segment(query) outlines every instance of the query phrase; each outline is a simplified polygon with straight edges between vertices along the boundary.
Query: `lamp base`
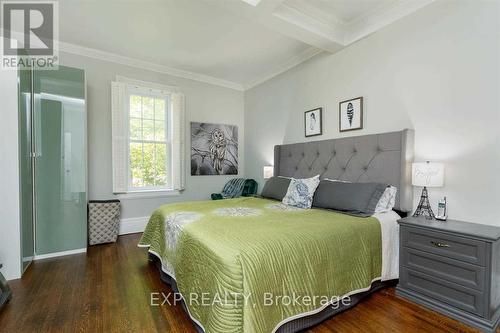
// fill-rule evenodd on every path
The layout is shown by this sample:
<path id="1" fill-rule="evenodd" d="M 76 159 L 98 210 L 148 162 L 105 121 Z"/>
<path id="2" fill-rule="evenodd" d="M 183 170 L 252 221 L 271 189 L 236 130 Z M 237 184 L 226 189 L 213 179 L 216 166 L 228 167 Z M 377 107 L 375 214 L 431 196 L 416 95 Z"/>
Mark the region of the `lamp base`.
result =
<path id="1" fill-rule="evenodd" d="M 422 191 L 421 197 L 418 205 L 413 215 L 413 217 L 417 217 L 422 216 L 429 220 L 431 220 L 435 219 L 435 216 L 432 210 L 428 199 L 428 194 L 427 189 L 425 186 Z"/>

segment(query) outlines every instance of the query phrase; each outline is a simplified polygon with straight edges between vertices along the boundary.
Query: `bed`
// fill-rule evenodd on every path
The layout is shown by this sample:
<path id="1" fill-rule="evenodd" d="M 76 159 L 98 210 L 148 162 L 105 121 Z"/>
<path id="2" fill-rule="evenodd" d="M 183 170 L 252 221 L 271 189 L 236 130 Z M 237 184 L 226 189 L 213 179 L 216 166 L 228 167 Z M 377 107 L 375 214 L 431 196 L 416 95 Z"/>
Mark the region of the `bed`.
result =
<path id="1" fill-rule="evenodd" d="M 357 217 L 329 210 L 315 208 L 307 210 L 291 207 L 271 199 L 251 197 L 225 200 L 179 203 L 161 206 L 152 215 L 139 245 L 149 248 L 149 258 L 157 263 L 163 279 L 182 295 L 183 305 L 199 331 L 212 332 L 295 332 L 311 326 L 356 304 L 363 296 L 388 285 L 398 278 L 398 214 L 392 211 L 368 217 Z M 325 178 L 357 182 L 380 182 L 398 187 L 395 209 L 404 213 L 411 209 L 412 199 L 409 178 L 413 153 L 413 133 L 409 129 L 397 132 L 275 146 L 275 175 L 304 178 L 318 174 Z"/>

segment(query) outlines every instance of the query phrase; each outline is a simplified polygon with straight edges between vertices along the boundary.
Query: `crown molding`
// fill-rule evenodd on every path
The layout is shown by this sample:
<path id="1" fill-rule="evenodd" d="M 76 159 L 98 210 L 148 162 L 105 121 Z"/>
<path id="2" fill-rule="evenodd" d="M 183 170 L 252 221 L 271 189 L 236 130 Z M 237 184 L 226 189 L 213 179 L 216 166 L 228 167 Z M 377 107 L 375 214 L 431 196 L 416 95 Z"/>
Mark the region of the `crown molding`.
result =
<path id="1" fill-rule="evenodd" d="M 324 51 L 313 46 L 308 48 L 299 54 L 293 57 L 284 63 L 278 66 L 273 70 L 248 84 L 243 85 L 238 83 L 232 82 L 197 73 L 182 70 L 141 60 L 119 55 L 117 54 L 63 42 L 59 42 L 59 48 L 60 52 L 84 56 L 95 59 L 124 65 L 170 75 L 224 87 L 240 91 L 244 91 L 252 88 L 290 69 L 318 54 Z"/>
<path id="2" fill-rule="evenodd" d="M 324 51 L 315 47 L 311 47 L 306 49 L 298 55 L 293 57 L 283 64 L 278 66 L 273 70 L 264 75 L 257 79 L 245 85 L 244 84 L 245 91 L 253 88 L 273 78 L 274 77 L 287 71 L 306 61 L 316 55 Z"/>
<path id="3" fill-rule="evenodd" d="M 115 63 L 169 75 L 201 82 L 241 91 L 245 91 L 243 85 L 233 82 L 198 73 L 182 70 L 150 62 L 128 57 L 108 52 L 64 42 L 59 42 L 59 51 L 61 52 L 84 56 L 91 58 Z"/>

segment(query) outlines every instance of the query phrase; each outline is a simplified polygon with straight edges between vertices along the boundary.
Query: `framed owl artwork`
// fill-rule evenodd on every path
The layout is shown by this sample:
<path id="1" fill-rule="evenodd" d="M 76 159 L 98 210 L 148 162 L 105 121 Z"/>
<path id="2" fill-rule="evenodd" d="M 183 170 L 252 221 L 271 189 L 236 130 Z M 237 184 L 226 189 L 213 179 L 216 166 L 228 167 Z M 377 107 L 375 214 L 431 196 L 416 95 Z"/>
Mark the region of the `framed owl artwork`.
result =
<path id="1" fill-rule="evenodd" d="M 363 127 L 363 97 L 359 97 L 344 101 L 339 103 L 339 128 L 340 132 L 362 129 Z"/>
<path id="2" fill-rule="evenodd" d="M 191 122 L 191 175 L 195 176 L 202 175 L 238 175 L 238 127 L 233 125 L 217 124 Z"/>

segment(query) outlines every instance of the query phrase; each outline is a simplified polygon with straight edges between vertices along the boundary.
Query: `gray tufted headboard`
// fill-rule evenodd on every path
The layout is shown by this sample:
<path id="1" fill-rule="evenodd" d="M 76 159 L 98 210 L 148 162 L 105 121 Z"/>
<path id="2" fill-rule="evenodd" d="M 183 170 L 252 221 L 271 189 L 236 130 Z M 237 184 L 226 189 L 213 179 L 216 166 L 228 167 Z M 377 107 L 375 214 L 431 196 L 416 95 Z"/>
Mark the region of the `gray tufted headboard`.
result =
<path id="1" fill-rule="evenodd" d="M 311 177 L 318 174 L 323 178 L 327 178 L 355 182 L 376 182 L 389 184 L 398 187 L 395 209 L 405 212 L 411 211 L 413 204 L 413 192 L 411 184 L 411 165 L 414 155 L 414 134 L 413 130 L 406 129 L 402 131 L 334 139 L 274 146 L 274 175 L 299 178 Z"/>

